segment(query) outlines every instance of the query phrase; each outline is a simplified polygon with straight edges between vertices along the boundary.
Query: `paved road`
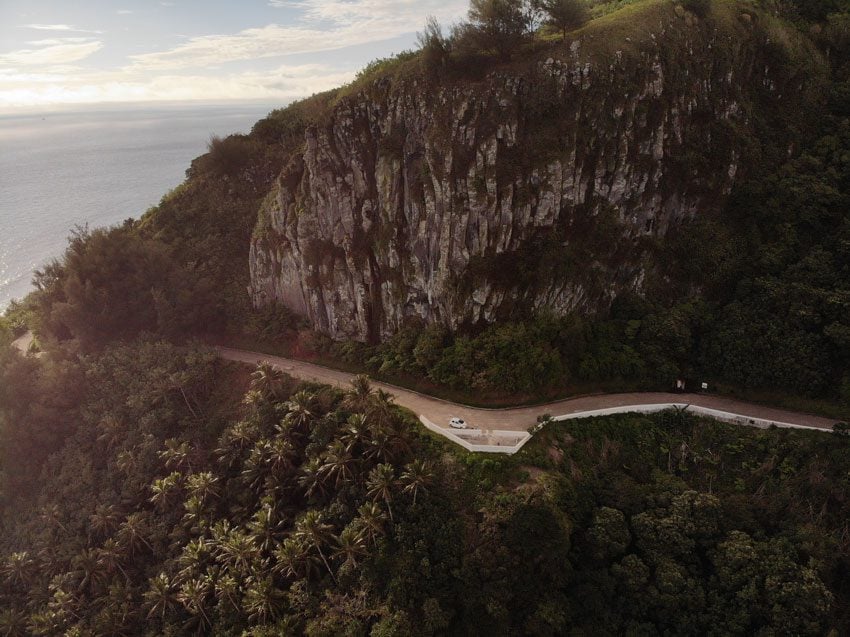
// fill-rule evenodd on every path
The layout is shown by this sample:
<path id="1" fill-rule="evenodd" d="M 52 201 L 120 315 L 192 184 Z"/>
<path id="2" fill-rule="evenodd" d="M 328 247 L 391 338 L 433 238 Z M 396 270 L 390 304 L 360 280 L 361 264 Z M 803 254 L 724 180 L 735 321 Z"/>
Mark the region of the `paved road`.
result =
<path id="1" fill-rule="evenodd" d="M 465 419 L 473 428 L 524 431 L 536 422 L 537 416 L 546 413 L 557 416 L 592 410 L 626 406 L 666 403 L 685 403 L 733 413 L 748 417 L 830 430 L 836 421 L 822 417 L 783 410 L 712 395 L 661 393 L 627 393 L 584 396 L 531 407 L 496 409 L 481 409 L 449 402 L 389 384 L 373 381 L 373 385 L 393 394 L 397 403 L 445 428 L 450 418 L 456 416 Z M 259 353 L 227 348 L 217 348 L 224 358 L 253 364 L 267 361 L 292 376 L 306 380 L 348 388 L 352 374 L 301 361 Z"/>

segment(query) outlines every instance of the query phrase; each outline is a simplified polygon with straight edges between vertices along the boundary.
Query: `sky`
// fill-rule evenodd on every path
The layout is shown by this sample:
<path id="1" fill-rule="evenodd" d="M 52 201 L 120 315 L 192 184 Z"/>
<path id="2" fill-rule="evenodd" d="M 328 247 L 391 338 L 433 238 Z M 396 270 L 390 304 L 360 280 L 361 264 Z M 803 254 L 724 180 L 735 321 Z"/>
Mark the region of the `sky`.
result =
<path id="1" fill-rule="evenodd" d="M 38 111 L 67 106 L 162 101 L 195 101 L 224 102 L 232 100 L 283 103 L 349 82 L 367 62 L 412 48 L 429 14 L 446 26 L 464 17 L 469 0 L 194 0 L 0 0 L 0 112 Z"/>

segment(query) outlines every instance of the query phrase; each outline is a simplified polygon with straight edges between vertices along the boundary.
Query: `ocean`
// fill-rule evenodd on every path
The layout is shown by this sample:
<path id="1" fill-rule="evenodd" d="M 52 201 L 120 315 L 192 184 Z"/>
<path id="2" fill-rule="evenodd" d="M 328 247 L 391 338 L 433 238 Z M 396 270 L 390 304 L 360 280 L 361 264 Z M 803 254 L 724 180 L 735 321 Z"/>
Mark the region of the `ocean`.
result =
<path id="1" fill-rule="evenodd" d="M 93 227 L 114 225 L 130 217 L 137 218 L 183 181 L 191 160 L 204 152 L 211 135 L 225 136 L 237 132 L 247 133 L 255 122 L 265 116 L 273 106 L 224 106 L 138 107 L 125 109 L 0 116 L 0 313 L 12 299 L 20 299 L 32 289 L 31 280 L 33 271 L 64 252 L 69 232 L 77 225 Z"/>

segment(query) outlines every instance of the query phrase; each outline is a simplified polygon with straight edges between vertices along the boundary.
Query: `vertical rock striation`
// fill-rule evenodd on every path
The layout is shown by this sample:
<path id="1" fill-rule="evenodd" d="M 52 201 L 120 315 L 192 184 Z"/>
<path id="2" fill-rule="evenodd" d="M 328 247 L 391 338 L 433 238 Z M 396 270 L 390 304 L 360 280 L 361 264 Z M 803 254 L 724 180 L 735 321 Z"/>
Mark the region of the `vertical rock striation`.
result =
<path id="1" fill-rule="evenodd" d="M 251 292 L 255 305 L 282 301 L 332 337 L 377 341 L 393 333 L 410 316 L 455 327 L 548 308 L 558 312 L 601 308 L 620 290 L 641 288 L 646 268 L 646 245 L 682 221 L 719 210 L 743 167 L 741 139 L 752 134 L 751 112 L 781 112 L 783 102 L 795 109 L 792 96 L 802 92 L 803 80 L 770 63 L 764 54 L 766 35 L 743 23 L 726 30 L 685 24 L 670 14 L 619 50 L 590 33 L 554 54 L 498 69 L 475 81 L 433 82 L 420 75 L 391 81 L 383 77 L 337 102 L 324 124 L 307 128 L 303 147 L 294 155 L 262 207 L 250 254 Z"/>

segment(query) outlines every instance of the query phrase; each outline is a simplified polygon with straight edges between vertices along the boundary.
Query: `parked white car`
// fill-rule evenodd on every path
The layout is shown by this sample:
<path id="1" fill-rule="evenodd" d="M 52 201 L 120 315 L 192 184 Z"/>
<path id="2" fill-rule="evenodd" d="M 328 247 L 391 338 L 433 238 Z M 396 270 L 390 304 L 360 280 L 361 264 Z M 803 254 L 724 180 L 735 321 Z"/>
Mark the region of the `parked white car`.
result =
<path id="1" fill-rule="evenodd" d="M 449 427 L 457 429 L 467 429 L 468 427 L 467 423 L 463 419 L 456 417 L 452 417 L 449 421 Z"/>

